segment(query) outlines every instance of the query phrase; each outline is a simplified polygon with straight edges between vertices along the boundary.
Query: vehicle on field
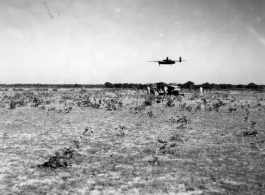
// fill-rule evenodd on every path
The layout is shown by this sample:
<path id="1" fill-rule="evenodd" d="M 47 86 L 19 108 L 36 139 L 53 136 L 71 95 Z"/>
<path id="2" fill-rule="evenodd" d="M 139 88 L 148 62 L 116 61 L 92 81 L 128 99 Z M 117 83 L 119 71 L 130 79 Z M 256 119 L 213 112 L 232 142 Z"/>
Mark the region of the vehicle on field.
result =
<path id="1" fill-rule="evenodd" d="M 185 95 L 183 94 L 182 94 L 179 86 L 172 84 L 171 84 L 166 87 L 168 87 L 167 94 L 170 95 Z"/>
<path id="2" fill-rule="evenodd" d="M 173 95 L 177 96 L 181 95 L 184 96 L 184 93 L 182 93 L 180 87 L 176 84 L 168 84 L 161 82 L 159 83 L 151 84 L 149 85 L 150 91 L 151 94 L 155 94 L 157 93 L 159 95 Z"/>

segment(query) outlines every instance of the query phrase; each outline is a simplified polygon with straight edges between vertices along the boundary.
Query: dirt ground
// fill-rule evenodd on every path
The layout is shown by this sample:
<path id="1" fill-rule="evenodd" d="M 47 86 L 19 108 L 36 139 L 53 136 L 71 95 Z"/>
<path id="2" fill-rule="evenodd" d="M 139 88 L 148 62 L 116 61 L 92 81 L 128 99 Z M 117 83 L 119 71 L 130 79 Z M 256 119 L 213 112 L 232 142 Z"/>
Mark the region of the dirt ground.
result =
<path id="1" fill-rule="evenodd" d="M 196 93 L 186 93 L 184 97 L 158 97 L 148 96 L 145 91 L 125 90 L 109 90 L 105 89 L 95 90 L 76 89 L 60 90 L 47 90 L 33 89 L 14 90 L 0 91 L 0 191 L 2 195 L 15 194 L 146 194 L 180 194 L 184 195 L 211 194 L 265 194 L 265 93 L 242 91 L 238 92 L 228 91 L 213 91 L 200 96 Z"/>

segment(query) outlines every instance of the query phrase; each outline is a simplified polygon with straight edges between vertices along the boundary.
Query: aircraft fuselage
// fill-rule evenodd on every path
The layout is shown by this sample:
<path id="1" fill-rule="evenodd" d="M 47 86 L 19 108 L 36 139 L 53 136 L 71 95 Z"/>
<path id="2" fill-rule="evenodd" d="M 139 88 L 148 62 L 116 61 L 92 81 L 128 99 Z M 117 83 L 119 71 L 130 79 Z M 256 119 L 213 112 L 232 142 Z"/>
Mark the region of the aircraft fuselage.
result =
<path id="1" fill-rule="evenodd" d="M 163 64 L 168 65 L 175 64 L 175 62 L 173 61 L 160 61 L 159 64 Z"/>

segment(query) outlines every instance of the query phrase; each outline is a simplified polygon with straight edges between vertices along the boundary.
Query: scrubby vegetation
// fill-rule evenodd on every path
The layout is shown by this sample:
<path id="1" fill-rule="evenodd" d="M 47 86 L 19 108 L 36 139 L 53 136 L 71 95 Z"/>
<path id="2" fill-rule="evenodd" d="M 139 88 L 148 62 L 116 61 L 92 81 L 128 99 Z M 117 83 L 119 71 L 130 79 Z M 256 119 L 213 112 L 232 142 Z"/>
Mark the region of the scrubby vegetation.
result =
<path id="1" fill-rule="evenodd" d="M 146 90 L 110 89 L 106 88 L 94 89 L 72 88 L 51 90 L 47 88 L 34 88 L 19 90 L 4 90 L 0 92 L 0 136 L 1 141 L 0 156 L 0 188 L 1 194 L 91 194 L 96 193 L 111 194 L 265 194 L 265 170 L 264 166 L 265 156 L 265 94 L 259 90 L 254 91 L 210 90 L 202 96 L 195 91 L 187 90 L 184 97 L 147 95 Z"/>

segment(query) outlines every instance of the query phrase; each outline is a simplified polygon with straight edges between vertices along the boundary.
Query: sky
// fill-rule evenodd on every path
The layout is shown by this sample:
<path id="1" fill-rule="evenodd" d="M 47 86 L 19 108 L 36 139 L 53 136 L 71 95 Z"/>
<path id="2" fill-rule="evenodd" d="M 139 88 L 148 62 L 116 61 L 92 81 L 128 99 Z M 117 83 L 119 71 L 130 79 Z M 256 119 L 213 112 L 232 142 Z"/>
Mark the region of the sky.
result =
<path id="1" fill-rule="evenodd" d="M 192 81 L 196 84 L 213 83 L 247 84 L 251 82 L 258 84 L 265 84 L 265 0 L 259 0 L 43 0 L 0 0 L 0 83 L 9 83 L 78 84 L 102 84 L 106 82 L 117 83 L 152 83 L 156 82 L 181 83 Z M 158 63 L 148 61 L 162 60 L 168 57 L 173 60 L 178 60 L 180 56 L 187 61 L 170 66 L 159 66 Z"/>

